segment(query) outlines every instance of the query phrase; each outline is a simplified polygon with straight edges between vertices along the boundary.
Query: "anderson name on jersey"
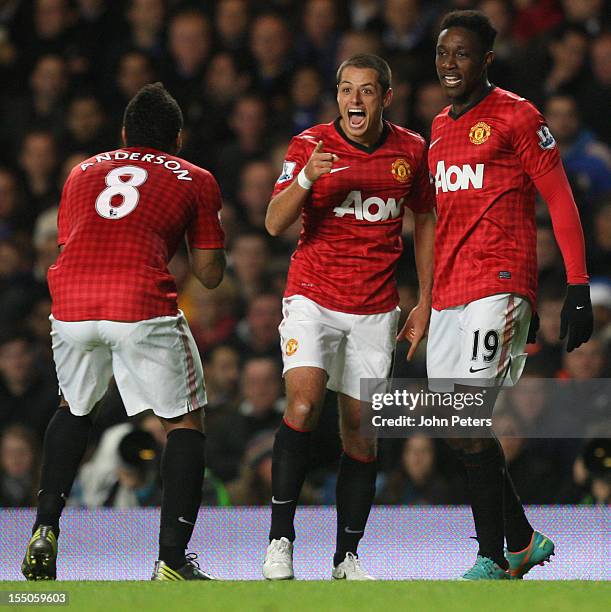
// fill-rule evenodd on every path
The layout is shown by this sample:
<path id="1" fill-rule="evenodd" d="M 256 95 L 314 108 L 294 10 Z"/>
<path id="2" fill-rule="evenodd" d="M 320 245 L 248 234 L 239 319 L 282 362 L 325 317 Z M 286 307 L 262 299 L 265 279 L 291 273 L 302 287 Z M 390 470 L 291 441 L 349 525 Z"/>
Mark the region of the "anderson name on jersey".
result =
<path id="1" fill-rule="evenodd" d="M 174 279 L 166 267 L 187 232 L 190 247 L 204 249 L 223 249 L 224 236 L 218 215 L 221 205 L 220 191 L 214 177 L 207 171 L 180 158 L 151 149 L 139 147 L 127 147 L 119 150 L 100 154 L 77 165 L 71 172 L 64 186 L 58 215 L 58 244 L 64 247 L 55 264 L 49 269 L 48 280 L 53 302 L 52 313 L 56 319 L 65 321 L 106 320 L 130 322 L 177 314 L 177 291 Z"/>

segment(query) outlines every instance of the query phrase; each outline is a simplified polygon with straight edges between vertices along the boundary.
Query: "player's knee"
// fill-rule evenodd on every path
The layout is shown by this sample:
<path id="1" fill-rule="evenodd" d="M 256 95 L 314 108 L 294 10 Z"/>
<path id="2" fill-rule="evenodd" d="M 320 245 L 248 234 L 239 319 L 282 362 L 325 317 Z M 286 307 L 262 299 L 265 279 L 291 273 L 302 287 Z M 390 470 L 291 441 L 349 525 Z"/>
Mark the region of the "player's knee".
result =
<path id="1" fill-rule="evenodd" d="M 301 398 L 289 402 L 284 419 L 289 423 L 289 425 L 301 430 L 308 430 L 312 429 L 316 426 L 318 418 L 318 410 L 315 402 Z"/>
<path id="2" fill-rule="evenodd" d="M 370 439 L 364 438 L 359 435 L 350 435 L 343 431 L 342 438 L 342 444 L 344 452 L 350 457 L 356 460 L 364 462 L 370 462 L 375 460 L 377 456 L 377 441 L 374 439 Z"/>

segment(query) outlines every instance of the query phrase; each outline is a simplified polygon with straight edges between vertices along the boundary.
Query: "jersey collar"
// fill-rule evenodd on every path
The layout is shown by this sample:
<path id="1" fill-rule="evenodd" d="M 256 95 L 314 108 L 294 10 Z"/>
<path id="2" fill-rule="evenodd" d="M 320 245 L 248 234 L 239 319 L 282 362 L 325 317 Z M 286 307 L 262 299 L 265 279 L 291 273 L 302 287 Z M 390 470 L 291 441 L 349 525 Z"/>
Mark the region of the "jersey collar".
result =
<path id="1" fill-rule="evenodd" d="M 496 89 L 495 85 L 491 84 L 491 85 L 481 96 L 466 107 L 459 113 L 453 113 L 451 106 L 449 112 L 448 110 L 448 115 L 451 119 L 456 120 L 458 119 L 468 112 L 486 98 L 490 93 Z"/>
<path id="2" fill-rule="evenodd" d="M 389 127 L 387 121 L 383 120 L 383 130 L 377 142 L 370 146 L 365 146 L 350 139 L 345 133 L 341 127 L 340 122 L 341 117 L 338 117 L 334 122 L 334 126 L 339 135 L 350 145 L 368 154 L 372 154 L 384 144 L 389 134 Z"/>

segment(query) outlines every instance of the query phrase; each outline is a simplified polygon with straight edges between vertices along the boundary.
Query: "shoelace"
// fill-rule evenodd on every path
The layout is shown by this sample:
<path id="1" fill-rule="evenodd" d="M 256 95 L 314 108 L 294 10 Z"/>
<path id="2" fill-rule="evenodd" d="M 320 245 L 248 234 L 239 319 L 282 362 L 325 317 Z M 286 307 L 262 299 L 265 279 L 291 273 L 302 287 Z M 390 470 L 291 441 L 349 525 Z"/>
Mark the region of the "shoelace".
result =
<path id="1" fill-rule="evenodd" d="M 366 573 L 361 566 L 359 558 L 352 553 L 350 553 L 350 552 L 346 554 L 346 559 L 348 559 L 352 565 L 355 572 L 362 574 L 366 574 Z"/>
<path id="2" fill-rule="evenodd" d="M 494 567 L 495 563 L 490 559 L 486 557 L 479 557 L 475 564 L 465 575 L 466 577 L 477 576 L 476 567 L 478 566 L 483 567 L 484 571 L 488 576 L 492 575 L 494 571 Z"/>
<path id="3" fill-rule="evenodd" d="M 185 555 L 185 558 L 187 562 L 188 563 L 199 569 L 200 569 L 200 566 L 197 560 L 198 556 L 197 553 L 189 553 Z"/>

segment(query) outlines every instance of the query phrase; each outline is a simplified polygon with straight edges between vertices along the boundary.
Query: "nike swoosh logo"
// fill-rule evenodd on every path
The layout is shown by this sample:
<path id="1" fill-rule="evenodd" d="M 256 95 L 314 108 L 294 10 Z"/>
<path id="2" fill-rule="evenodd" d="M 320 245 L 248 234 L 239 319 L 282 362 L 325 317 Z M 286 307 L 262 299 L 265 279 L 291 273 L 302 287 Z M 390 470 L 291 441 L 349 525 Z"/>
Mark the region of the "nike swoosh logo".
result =
<path id="1" fill-rule="evenodd" d="M 548 541 L 547 538 L 544 538 L 542 542 L 539 544 L 539 548 L 543 548 L 543 547 L 547 542 Z"/>
<path id="2" fill-rule="evenodd" d="M 179 516 L 178 519 L 179 522 L 186 524 L 192 525 L 192 526 L 196 524 L 193 522 L 187 521 L 183 516 Z"/>
<path id="3" fill-rule="evenodd" d="M 488 369 L 492 366 L 488 366 L 486 367 L 473 369 L 475 368 L 471 367 L 470 367 L 469 371 L 470 373 L 474 373 L 487 369 Z"/>
<path id="4" fill-rule="evenodd" d="M 292 502 L 295 500 L 276 500 L 272 495 L 272 503 L 275 504 L 287 504 Z"/>
<path id="5" fill-rule="evenodd" d="M 355 534 L 364 533 L 364 530 L 352 530 L 348 527 L 345 527 L 345 532 L 351 534 Z"/>
<path id="6" fill-rule="evenodd" d="M 584 306 L 576 306 L 576 310 L 580 310 L 586 307 Z"/>
<path id="7" fill-rule="evenodd" d="M 440 140 L 441 140 L 442 137 L 440 137 L 438 138 L 432 142 L 431 143 L 429 146 L 429 150 L 430 149 Z"/>
<path id="8" fill-rule="evenodd" d="M 332 173 L 336 172 L 350 168 L 350 166 L 344 166 L 346 167 L 332 168 L 330 171 L 330 173 Z"/>

